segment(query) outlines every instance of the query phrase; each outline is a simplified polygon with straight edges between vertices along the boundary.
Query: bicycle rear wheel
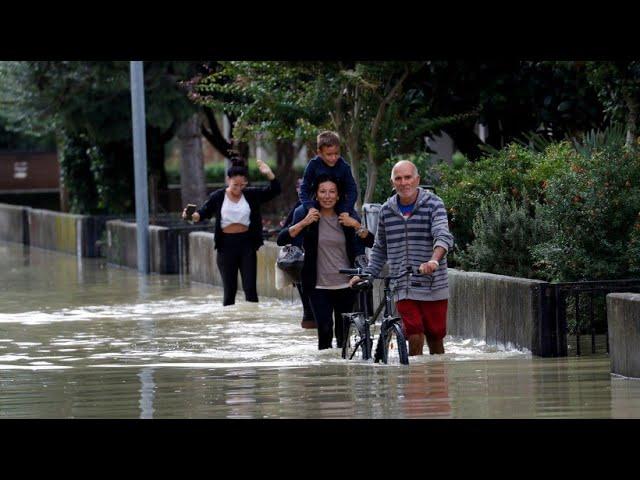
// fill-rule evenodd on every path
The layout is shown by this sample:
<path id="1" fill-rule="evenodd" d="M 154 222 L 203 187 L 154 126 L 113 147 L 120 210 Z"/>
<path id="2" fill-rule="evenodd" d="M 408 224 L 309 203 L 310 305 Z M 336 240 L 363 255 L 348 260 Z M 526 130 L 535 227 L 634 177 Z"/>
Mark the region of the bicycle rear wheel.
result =
<path id="1" fill-rule="evenodd" d="M 409 363 L 408 352 L 406 340 L 400 324 L 395 322 L 385 329 L 381 329 L 381 332 L 379 340 L 379 350 L 381 348 L 381 360 L 386 364 L 397 364 L 408 365 Z"/>
<path id="2" fill-rule="evenodd" d="M 348 325 L 345 334 L 344 343 L 342 351 L 342 358 L 349 360 L 368 360 L 371 356 L 371 343 L 368 326 L 362 317 L 351 317 L 348 321 Z"/>

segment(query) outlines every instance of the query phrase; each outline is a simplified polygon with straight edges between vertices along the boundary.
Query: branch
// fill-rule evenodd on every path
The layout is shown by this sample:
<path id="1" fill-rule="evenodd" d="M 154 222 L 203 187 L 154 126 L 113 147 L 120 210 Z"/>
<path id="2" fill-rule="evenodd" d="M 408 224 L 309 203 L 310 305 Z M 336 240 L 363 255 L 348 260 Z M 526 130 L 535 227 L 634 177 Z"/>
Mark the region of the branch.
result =
<path id="1" fill-rule="evenodd" d="M 168 129 L 160 135 L 159 139 L 161 143 L 161 144 L 165 144 L 170 141 L 173 137 L 175 132 L 176 125 L 176 121 L 174 120 Z"/>
<path id="2" fill-rule="evenodd" d="M 397 95 L 403 83 L 409 75 L 409 68 L 405 65 L 403 74 L 380 105 L 372 126 L 371 131 L 371 138 L 376 138 L 381 122 L 387 107 L 391 102 L 393 98 Z"/>
<path id="3" fill-rule="evenodd" d="M 330 111 L 330 115 L 335 126 L 336 130 L 340 131 L 341 129 L 343 117 L 342 110 L 342 91 L 344 85 L 340 85 L 339 93 L 336 97 L 334 104 L 335 104 L 335 115 Z"/>
<path id="4" fill-rule="evenodd" d="M 230 151 L 232 147 L 232 144 L 226 140 L 220 131 L 213 112 L 209 107 L 203 106 L 203 110 L 207 119 L 208 119 L 210 130 L 206 128 L 204 122 L 201 125 L 201 131 L 203 135 L 215 149 L 228 159 L 231 155 Z"/>

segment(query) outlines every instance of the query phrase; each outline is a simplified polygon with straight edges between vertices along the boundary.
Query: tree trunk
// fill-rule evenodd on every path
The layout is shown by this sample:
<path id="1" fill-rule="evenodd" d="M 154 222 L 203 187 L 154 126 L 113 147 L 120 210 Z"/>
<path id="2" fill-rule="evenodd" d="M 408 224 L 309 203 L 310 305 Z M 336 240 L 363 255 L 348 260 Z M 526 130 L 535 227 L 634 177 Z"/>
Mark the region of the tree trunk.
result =
<path id="1" fill-rule="evenodd" d="M 356 211 L 360 211 L 362 206 L 361 197 L 360 174 L 359 176 L 361 162 L 357 139 L 347 133 L 348 134 L 342 133 L 346 143 L 349 156 L 349 160 L 353 177 L 357 187 L 357 193 L 355 207 Z"/>
<path id="2" fill-rule="evenodd" d="M 361 207 L 362 207 L 360 181 L 359 175 L 360 167 L 360 158 L 356 155 L 351 155 L 350 161 L 352 174 L 356 183 L 357 191 L 356 201 L 354 207 L 356 211 L 360 211 Z"/>
<path id="3" fill-rule="evenodd" d="M 638 113 L 639 107 L 638 103 L 635 98 L 631 94 L 625 95 L 625 99 L 627 106 L 628 111 L 627 116 L 627 133 L 626 138 L 625 145 L 630 148 L 634 148 L 637 146 L 636 141 L 637 135 L 638 137 L 637 131 Z"/>
<path id="4" fill-rule="evenodd" d="M 295 158 L 296 148 L 292 141 L 281 140 L 276 141 L 276 154 L 277 164 L 274 174 L 281 184 L 282 190 L 281 194 L 276 197 L 264 206 L 265 212 L 286 215 L 296 202 L 298 197 L 296 186 L 297 174 L 293 167 Z"/>
<path id="5" fill-rule="evenodd" d="M 69 194 L 68 189 L 66 183 L 66 177 L 65 168 L 62 162 L 61 155 L 65 154 L 63 153 L 63 143 L 59 135 L 56 139 L 57 147 L 57 157 L 59 168 L 60 173 L 59 178 L 59 191 L 60 211 L 64 213 L 68 213 L 70 209 L 69 206 Z"/>
<path id="6" fill-rule="evenodd" d="M 367 164 L 367 186 L 364 197 L 363 203 L 371 203 L 375 192 L 375 187 L 377 182 L 378 174 L 378 164 L 370 157 Z"/>
<path id="7" fill-rule="evenodd" d="M 164 162 L 165 161 L 164 148 L 166 142 L 163 137 L 163 133 L 159 128 L 153 127 L 147 127 L 147 138 L 148 182 L 149 204 L 149 213 L 154 220 L 159 210 L 167 211 L 168 207 L 168 195 L 166 194 L 168 187 L 168 182 Z"/>
<path id="8" fill-rule="evenodd" d="M 60 181 L 60 186 L 59 190 L 60 198 L 59 197 L 60 205 L 60 212 L 65 213 L 69 213 L 70 208 L 69 207 L 69 194 L 65 184 L 64 178 L 61 174 Z"/>
<path id="9" fill-rule="evenodd" d="M 185 206 L 189 202 L 200 206 L 205 200 L 207 195 L 205 182 L 204 161 L 201 139 L 201 122 L 198 115 L 194 114 L 188 119 L 178 128 L 177 135 L 180 144 L 181 160 L 180 166 L 181 180 L 181 191 L 182 205 Z"/>

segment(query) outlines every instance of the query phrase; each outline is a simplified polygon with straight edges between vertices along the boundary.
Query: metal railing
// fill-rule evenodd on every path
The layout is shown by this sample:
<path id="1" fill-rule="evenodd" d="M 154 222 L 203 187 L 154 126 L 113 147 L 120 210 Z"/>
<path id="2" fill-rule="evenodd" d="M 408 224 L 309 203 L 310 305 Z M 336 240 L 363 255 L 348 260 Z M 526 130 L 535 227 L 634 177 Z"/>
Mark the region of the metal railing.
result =
<path id="1" fill-rule="evenodd" d="M 627 292 L 636 293 L 640 292 L 640 279 L 621 280 L 569 282 L 542 284 L 541 288 L 540 307 L 541 318 L 540 327 L 542 356 L 568 356 L 569 346 L 569 336 L 575 336 L 576 346 L 576 355 L 580 356 L 584 354 L 581 344 L 581 336 L 591 336 L 590 350 L 592 354 L 597 353 L 597 336 L 604 336 L 606 353 L 609 353 L 609 343 L 607 321 L 606 294 L 617 292 Z"/>

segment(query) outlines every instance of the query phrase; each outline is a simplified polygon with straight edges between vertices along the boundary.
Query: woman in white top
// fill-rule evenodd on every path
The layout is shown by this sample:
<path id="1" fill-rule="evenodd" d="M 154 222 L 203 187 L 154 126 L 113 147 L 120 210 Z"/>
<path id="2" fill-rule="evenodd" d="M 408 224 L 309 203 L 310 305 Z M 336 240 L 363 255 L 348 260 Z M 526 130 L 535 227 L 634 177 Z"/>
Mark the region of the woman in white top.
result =
<path id="1" fill-rule="evenodd" d="M 197 222 L 215 216 L 215 249 L 217 250 L 216 261 L 222 277 L 224 294 L 223 306 L 235 304 L 238 269 L 240 272 L 246 300 L 252 302 L 258 302 L 256 283 L 257 261 L 256 252 L 263 243 L 262 232 L 262 219 L 260 209 L 261 204 L 270 200 L 280 193 L 281 188 L 279 183 L 269 166 L 260 160 L 257 161 L 260 172 L 270 180 L 270 185 L 262 188 L 248 186 L 248 170 L 243 160 L 236 157 L 227 172 L 226 188 L 214 191 L 209 198 L 192 216 L 192 221 Z M 182 216 L 186 219 L 186 208 Z"/>

